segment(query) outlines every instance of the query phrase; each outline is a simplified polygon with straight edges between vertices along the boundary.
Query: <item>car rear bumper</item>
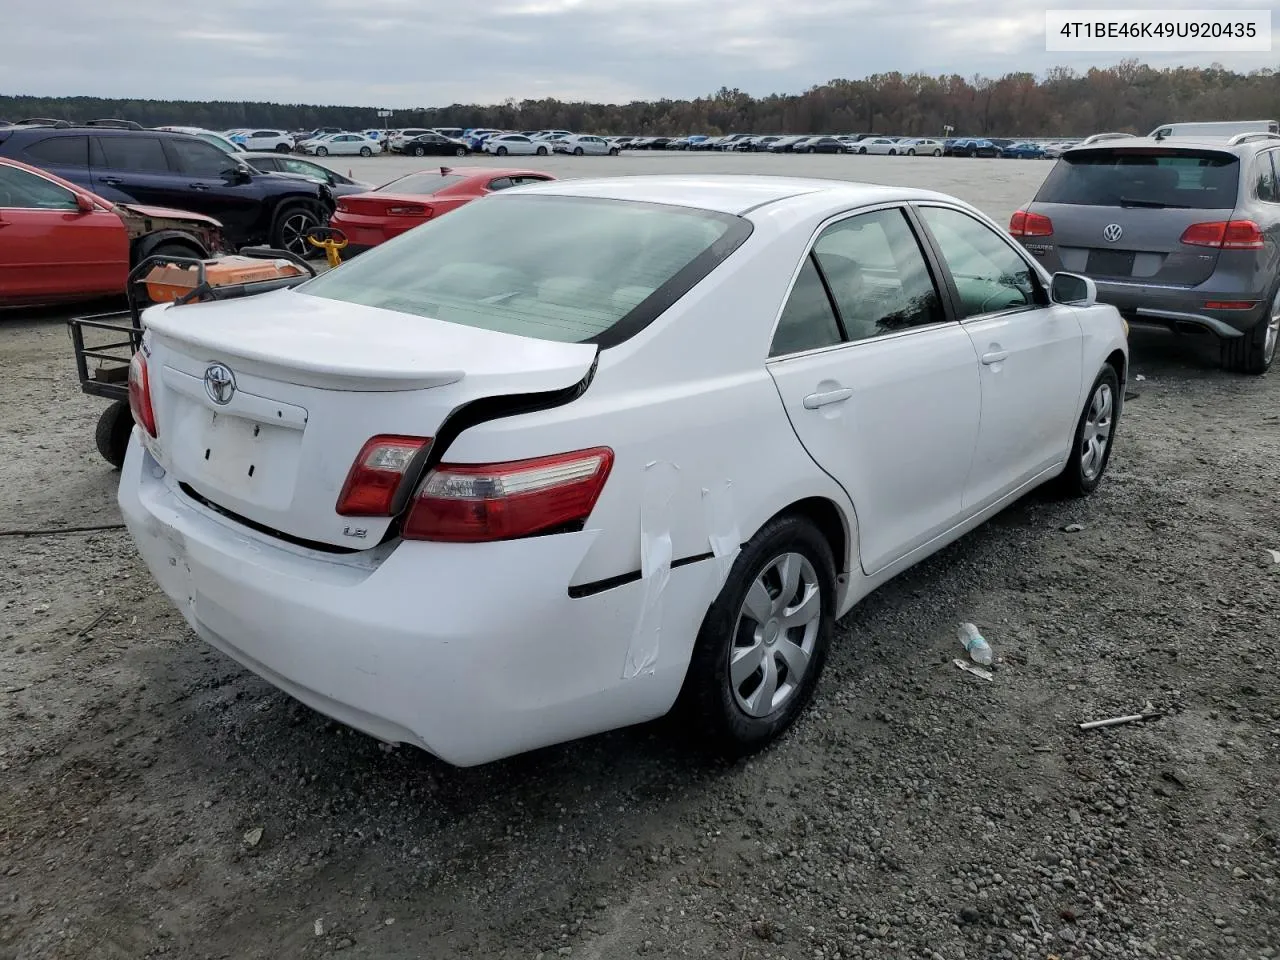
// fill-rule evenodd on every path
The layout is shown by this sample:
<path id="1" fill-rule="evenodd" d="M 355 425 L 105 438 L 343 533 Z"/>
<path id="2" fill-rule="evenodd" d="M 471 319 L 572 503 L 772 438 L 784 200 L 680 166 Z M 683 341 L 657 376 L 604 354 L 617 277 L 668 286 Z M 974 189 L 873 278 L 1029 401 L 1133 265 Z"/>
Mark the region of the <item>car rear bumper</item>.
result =
<path id="1" fill-rule="evenodd" d="M 177 492 L 134 433 L 122 472 L 118 498 L 126 525 L 155 580 L 201 638 L 309 707 L 383 740 L 416 744 L 454 765 L 471 765 L 660 716 L 669 710 L 681 686 L 697 628 L 716 589 L 714 566 L 699 562 L 671 570 L 658 613 L 659 647 L 652 670 L 625 678 L 634 636 L 649 636 L 640 629 L 646 584 L 638 580 L 575 599 L 567 591 L 598 530 L 487 544 L 394 543 L 351 554 L 333 554 L 307 549 L 249 529 Z"/>
<path id="2" fill-rule="evenodd" d="M 1099 301 L 1115 306 L 1131 324 L 1178 329 L 1197 328 L 1225 338 L 1235 338 L 1254 328 L 1267 312 L 1269 306 L 1263 293 L 1242 293 L 1238 291 L 1215 291 L 1208 289 L 1212 282 L 1193 288 L 1160 286 L 1099 280 L 1095 279 Z M 1214 302 L 1250 303 L 1248 308 L 1227 310 L 1210 308 L 1205 305 Z"/>

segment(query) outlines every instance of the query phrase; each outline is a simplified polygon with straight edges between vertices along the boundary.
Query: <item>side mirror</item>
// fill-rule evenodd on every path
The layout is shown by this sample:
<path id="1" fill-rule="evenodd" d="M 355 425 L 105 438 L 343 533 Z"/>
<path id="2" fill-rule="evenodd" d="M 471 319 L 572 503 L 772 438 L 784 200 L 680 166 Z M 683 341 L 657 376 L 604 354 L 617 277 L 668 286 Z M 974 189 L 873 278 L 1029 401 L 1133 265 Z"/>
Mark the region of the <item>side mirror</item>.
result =
<path id="1" fill-rule="evenodd" d="M 76 206 L 78 211 L 83 214 L 93 213 L 96 208 L 92 200 L 85 196 L 80 194 L 76 194 Z"/>
<path id="2" fill-rule="evenodd" d="M 1064 272 L 1057 272 L 1052 277 L 1050 294 L 1053 302 L 1066 305 L 1085 307 L 1095 305 L 1097 298 L 1097 292 L 1095 282 L 1088 277 Z"/>
<path id="3" fill-rule="evenodd" d="M 252 182 L 253 177 L 253 173 L 248 166 L 242 164 L 226 172 L 227 177 L 232 183 L 239 184 L 247 184 Z"/>

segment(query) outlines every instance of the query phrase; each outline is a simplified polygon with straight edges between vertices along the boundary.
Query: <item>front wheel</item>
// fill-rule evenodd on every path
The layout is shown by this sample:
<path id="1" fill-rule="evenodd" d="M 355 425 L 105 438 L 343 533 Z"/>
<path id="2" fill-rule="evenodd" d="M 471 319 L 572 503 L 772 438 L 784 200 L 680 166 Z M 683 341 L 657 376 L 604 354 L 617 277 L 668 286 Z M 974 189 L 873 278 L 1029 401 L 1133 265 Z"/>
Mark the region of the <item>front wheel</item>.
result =
<path id="1" fill-rule="evenodd" d="M 861 155 L 865 155 L 867 153 L 867 149 L 864 147 L 862 147 L 858 149 L 858 153 Z"/>
<path id="2" fill-rule="evenodd" d="M 619 151 L 617 147 L 609 149 L 609 156 L 613 156 L 615 157 L 619 155 Z"/>
<path id="3" fill-rule="evenodd" d="M 916 154 L 916 152 L 914 148 L 909 148 L 906 155 L 914 157 Z"/>
<path id="4" fill-rule="evenodd" d="M 367 146 L 361 147 L 359 152 L 361 157 L 372 157 L 372 150 Z"/>
<path id="5" fill-rule="evenodd" d="M 584 156 L 584 150 L 580 147 L 576 147 L 573 151 L 574 156 Z"/>
<path id="6" fill-rule="evenodd" d="M 1272 300 L 1269 313 L 1250 330 L 1240 337 L 1222 340 L 1220 351 L 1223 366 L 1229 371 L 1256 375 L 1267 373 L 1274 360 L 1280 335 L 1280 290 Z"/>
<path id="7" fill-rule="evenodd" d="M 317 147 L 316 150 L 316 156 L 323 157 L 327 156 L 329 151 L 324 147 Z"/>
<path id="8" fill-rule="evenodd" d="M 412 148 L 412 152 L 413 156 L 418 157 L 424 156 L 426 152 L 424 147 L 420 145 L 417 145 Z"/>
<path id="9" fill-rule="evenodd" d="M 696 640 L 679 703 L 693 718 L 690 729 L 698 731 L 718 753 L 740 756 L 765 746 L 789 727 L 810 701 L 823 668 L 834 627 L 836 597 L 835 564 L 828 541 L 810 519 L 795 515 L 786 515 L 773 519 L 751 539 L 736 559 L 719 595 L 708 610 Z"/>
<path id="10" fill-rule="evenodd" d="M 129 403 L 124 400 L 117 400 L 111 404 L 99 419 L 95 433 L 95 440 L 97 448 L 102 457 L 113 467 L 118 470 L 122 468 L 134 423 Z"/>
<path id="11" fill-rule="evenodd" d="M 546 147 L 538 147 L 536 153 L 537 156 L 547 156 L 548 152 Z"/>
<path id="12" fill-rule="evenodd" d="M 497 155 L 501 157 L 507 156 L 509 152 L 505 146 L 499 146 L 496 151 Z"/>
<path id="13" fill-rule="evenodd" d="M 1060 491 L 1069 497 L 1080 497 L 1090 494 L 1099 484 L 1109 461 L 1120 412 L 1121 397 L 1117 371 L 1108 363 L 1100 371 L 1090 391 L 1078 423 L 1068 461 L 1058 480 Z"/>
<path id="14" fill-rule="evenodd" d="M 467 147 L 462 146 L 458 146 L 455 150 L 455 156 L 460 157 L 465 157 L 468 153 Z"/>
<path id="15" fill-rule="evenodd" d="M 305 203 L 293 203 L 286 206 L 277 213 L 271 235 L 272 244 L 277 248 L 285 250 L 303 259 L 318 256 L 320 251 L 307 241 L 307 236 L 313 228 L 323 224 L 323 220 L 316 205 Z"/>

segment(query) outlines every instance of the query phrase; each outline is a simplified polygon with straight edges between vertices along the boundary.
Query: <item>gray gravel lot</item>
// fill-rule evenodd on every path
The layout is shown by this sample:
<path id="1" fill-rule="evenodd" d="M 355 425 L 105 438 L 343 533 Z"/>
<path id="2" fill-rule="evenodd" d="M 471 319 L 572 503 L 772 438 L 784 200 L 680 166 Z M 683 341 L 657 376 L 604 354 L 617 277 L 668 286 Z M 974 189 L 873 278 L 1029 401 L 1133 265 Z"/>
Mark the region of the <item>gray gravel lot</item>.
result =
<path id="1" fill-rule="evenodd" d="M 1280 627 L 1280 518 L 1280 373 L 1254 380 L 1218 372 L 1206 347 L 1146 333 L 1134 335 L 1135 381 L 1107 479 L 1093 499 L 1068 505 L 1034 495 L 873 595 L 844 620 L 811 713 L 774 749 L 732 768 L 700 765 L 665 722 L 629 729 L 475 769 L 453 770 L 414 750 L 388 750 L 307 710 L 197 641 L 151 583 L 122 531 L 18 538 L 11 531 L 117 522 L 113 474 L 92 447 L 99 402 L 78 394 L 62 310 L 0 314 L 5 377 L 0 382 L 0 567 L 0 958 L 23 958 L 623 958 L 636 956 L 764 958 L 1258 958 L 1280 951 Z M 946 189 L 1002 220 L 1034 191 L 1048 164 L 1016 161 L 658 155 L 536 163 L 564 174 L 718 170 L 852 177 Z M 1001 659 L 990 684 L 955 670 L 957 619 L 979 623 Z M 1076 722 L 1138 711 L 1148 703 L 1165 714 L 1160 721 L 1081 734 Z M 388 179 L 423 162 L 378 158 L 333 164 L 368 179 Z"/>

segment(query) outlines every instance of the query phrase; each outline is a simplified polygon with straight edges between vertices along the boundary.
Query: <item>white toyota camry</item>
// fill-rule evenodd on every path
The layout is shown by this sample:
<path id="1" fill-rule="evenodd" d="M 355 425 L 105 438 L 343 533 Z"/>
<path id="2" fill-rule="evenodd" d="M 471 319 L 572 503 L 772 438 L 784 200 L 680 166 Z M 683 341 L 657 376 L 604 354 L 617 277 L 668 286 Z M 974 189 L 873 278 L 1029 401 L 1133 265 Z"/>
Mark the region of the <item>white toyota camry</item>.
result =
<path id="1" fill-rule="evenodd" d="M 691 727 L 730 753 L 756 748 L 790 725 L 815 690 L 838 617 L 873 589 L 1048 480 L 1075 496 L 1092 491 L 1105 471 L 1122 405 L 1128 360 L 1124 323 L 1081 276 L 1047 274 L 989 218 L 947 195 L 875 185 L 781 178 L 659 176 L 553 182 L 494 193 L 298 287 L 242 300 L 150 308 L 129 383 L 136 424 L 118 494 L 127 525 L 155 578 L 200 637 L 309 706 L 386 741 L 414 744 L 464 766 L 688 709 Z"/>

